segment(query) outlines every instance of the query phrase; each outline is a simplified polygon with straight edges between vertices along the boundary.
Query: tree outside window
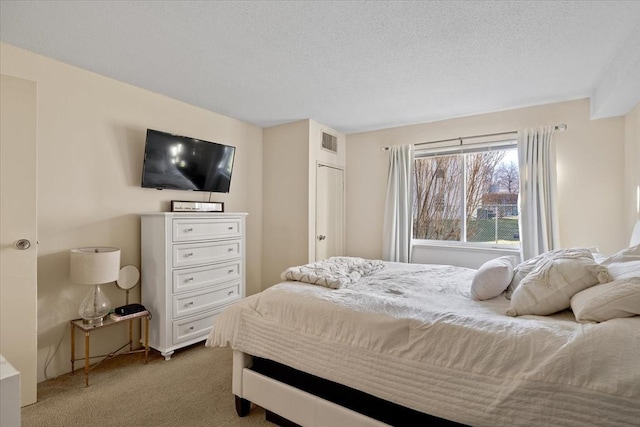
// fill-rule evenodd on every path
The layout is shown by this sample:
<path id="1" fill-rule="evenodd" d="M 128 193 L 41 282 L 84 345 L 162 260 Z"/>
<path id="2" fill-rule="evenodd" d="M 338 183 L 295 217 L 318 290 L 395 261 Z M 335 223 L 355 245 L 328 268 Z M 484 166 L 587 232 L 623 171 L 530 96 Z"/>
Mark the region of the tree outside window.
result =
<path id="1" fill-rule="evenodd" d="M 424 157 L 417 156 L 414 161 L 413 212 L 413 238 L 422 240 L 455 241 L 471 243 L 487 243 L 518 246 L 519 242 L 517 201 L 519 188 L 519 174 L 514 148 L 500 148 L 487 151 L 449 154 L 430 154 Z"/>

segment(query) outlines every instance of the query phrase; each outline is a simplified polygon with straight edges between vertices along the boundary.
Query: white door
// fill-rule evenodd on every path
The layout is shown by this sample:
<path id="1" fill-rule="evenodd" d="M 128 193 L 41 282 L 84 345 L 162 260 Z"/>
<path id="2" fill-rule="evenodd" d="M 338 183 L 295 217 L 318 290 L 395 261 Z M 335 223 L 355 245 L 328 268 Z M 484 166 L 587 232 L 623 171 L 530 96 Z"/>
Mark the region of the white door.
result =
<path id="1" fill-rule="evenodd" d="M 36 203 L 36 83 L 3 75 L 0 84 L 0 276 L 0 352 L 20 374 L 21 407 L 36 402 L 37 382 L 37 292 Z"/>
<path id="2" fill-rule="evenodd" d="M 316 251 L 316 261 L 326 259 L 332 256 L 339 256 L 344 254 L 344 182 L 343 171 L 344 170 L 318 163 L 316 173 L 316 243 L 315 247 Z"/>

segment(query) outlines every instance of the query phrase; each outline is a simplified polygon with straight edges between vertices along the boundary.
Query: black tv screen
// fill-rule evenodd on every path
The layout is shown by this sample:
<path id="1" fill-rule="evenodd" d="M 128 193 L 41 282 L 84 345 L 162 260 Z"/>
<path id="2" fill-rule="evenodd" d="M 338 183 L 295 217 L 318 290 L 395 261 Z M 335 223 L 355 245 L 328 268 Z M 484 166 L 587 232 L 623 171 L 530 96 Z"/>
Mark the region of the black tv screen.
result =
<path id="1" fill-rule="evenodd" d="M 235 151 L 235 147 L 188 137 L 171 134 L 155 130 L 147 129 L 142 180 L 142 187 L 151 188 L 214 192 L 229 193 Z"/>

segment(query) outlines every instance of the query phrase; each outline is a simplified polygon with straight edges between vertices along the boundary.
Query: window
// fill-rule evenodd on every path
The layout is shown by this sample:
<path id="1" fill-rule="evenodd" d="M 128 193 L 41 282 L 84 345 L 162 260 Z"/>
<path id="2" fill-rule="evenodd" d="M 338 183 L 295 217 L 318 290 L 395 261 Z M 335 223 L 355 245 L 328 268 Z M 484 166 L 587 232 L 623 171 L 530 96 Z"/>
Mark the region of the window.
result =
<path id="1" fill-rule="evenodd" d="M 494 142 L 416 151 L 414 161 L 413 207 L 413 238 L 421 240 L 442 241 L 455 241 L 470 244 L 485 244 L 519 247 L 519 215 L 517 202 L 519 189 L 519 173 L 517 159 L 516 141 Z"/>

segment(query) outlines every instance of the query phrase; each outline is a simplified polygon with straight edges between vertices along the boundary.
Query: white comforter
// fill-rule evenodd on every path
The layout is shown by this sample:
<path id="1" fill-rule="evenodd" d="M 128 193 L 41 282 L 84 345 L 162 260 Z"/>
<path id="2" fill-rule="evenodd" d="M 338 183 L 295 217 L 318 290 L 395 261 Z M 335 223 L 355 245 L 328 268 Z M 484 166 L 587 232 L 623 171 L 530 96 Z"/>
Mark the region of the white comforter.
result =
<path id="1" fill-rule="evenodd" d="M 384 267 L 383 261 L 377 260 L 371 260 L 355 257 L 331 257 L 331 258 L 304 265 L 289 268 L 283 272 L 281 276 L 283 280 L 290 280 L 304 282 L 321 286 L 337 289 L 348 286 Z"/>
<path id="2" fill-rule="evenodd" d="M 413 265 L 387 263 L 386 268 L 338 290 L 296 282 L 284 282 L 235 304 L 219 316 L 207 341 L 208 346 L 230 346 L 246 353 L 271 359 L 417 410 L 470 425 L 640 425 L 640 317 L 612 320 L 599 324 L 578 324 L 570 311 L 550 316 L 506 317 L 508 302 L 503 296 L 482 302 L 472 300 L 469 295 L 470 283 L 475 270 L 449 266 Z"/>

